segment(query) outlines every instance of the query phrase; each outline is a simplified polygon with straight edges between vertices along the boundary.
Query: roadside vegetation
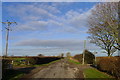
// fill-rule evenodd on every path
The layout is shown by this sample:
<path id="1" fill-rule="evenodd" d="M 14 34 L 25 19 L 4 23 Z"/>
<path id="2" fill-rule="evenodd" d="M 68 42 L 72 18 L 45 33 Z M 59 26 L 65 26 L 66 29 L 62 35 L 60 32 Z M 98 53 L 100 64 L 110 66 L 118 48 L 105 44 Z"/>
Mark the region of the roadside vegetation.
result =
<path id="1" fill-rule="evenodd" d="M 93 64 L 95 59 L 95 57 L 93 53 L 88 50 L 84 50 L 84 52 L 83 52 L 85 55 L 84 59 L 85 57 L 85 62 L 84 60 L 85 64 Z M 73 58 L 77 60 L 81 63 L 83 62 L 83 54 L 78 54 L 73 57 Z"/>
<path id="2" fill-rule="evenodd" d="M 86 79 L 86 80 L 90 80 L 86 78 L 99 78 L 96 80 L 103 78 L 107 78 L 105 79 L 111 78 L 112 78 L 112 77 L 104 73 L 97 70 L 93 68 L 88 68 L 90 69 L 85 69 L 84 71 L 84 75 Z"/>
<path id="3" fill-rule="evenodd" d="M 20 78 L 21 77 L 26 73 L 24 72 L 12 69 L 8 69 L 10 70 L 5 70 L 5 72 L 3 76 L 2 74 L 2 79 L 5 80 L 16 80 L 16 78 Z"/>
<path id="4" fill-rule="evenodd" d="M 97 67 L 96 68 L 101 71 L 105 72 L 111 75 L 116 77 L 116 78 L 120 79 L 120 57 L 97 57 L 97 62 L 96 63 Z"/>
<path id="5" fill-rule="evenodd" d="M 80 64 L 82 63 L 69 59 L 67 60 L 70 62 L 76 64 Z"/>
<path id="6" fill-rule="evenodd" d="M 119 56 L 120 46 L 120 17 L 119 18 L 120 14 L 119 15 L 120 11 L 119 12 L 120 7 L 117 6 L 120 6 L 120 2 L 112 2 L 108 3 L 100 3 L 96 4 L 96 6 L 91 10 L 91 14 L 88 18 L 88 32 L 89 36 L 88 37 L 90 40 L 90 42 L 96 45 L 105 51 L 101 52 L 102 53 L 106 53 L 108 57 L 104 57 L 98 58 L 96 62 L 94 63 L 96 64 L 91 64 L 99 70 L 103 72 L 105 72 L 111 75 L 117 77 L 115 78 L 120 79 L 120 57 L 115 56 L 117 57 L 112 57 L 114 53 L 118 51 L 118 56 Z"/>
<path id="7" fill-rule="evenodd" d="M 85 55 L 86 59 L 85 57 L 86 62 L 90 61 L 92 63 L 90 65 L 95 68 L 101 72 L 103 72 L 109 75 L 115 76 L 114 77 L 119 79 L 120 77 L 120 66 L 119 61 L 120 63 L 120 57 L 114 56 L 116 57 L 96 57 L 96 62 L 95 59 L 89 58 L 92 56 Z M 83 58 L 83 55 L 82 54 L 78 54 L 73 57 L 73 58 L 77 60 L 81 63 Z M 93 74 L 91 71 L 91 76 Z M 87 53 L 90 54 L 92 53 Z M 89 63 L 84 63 L 87 64 Z"/>

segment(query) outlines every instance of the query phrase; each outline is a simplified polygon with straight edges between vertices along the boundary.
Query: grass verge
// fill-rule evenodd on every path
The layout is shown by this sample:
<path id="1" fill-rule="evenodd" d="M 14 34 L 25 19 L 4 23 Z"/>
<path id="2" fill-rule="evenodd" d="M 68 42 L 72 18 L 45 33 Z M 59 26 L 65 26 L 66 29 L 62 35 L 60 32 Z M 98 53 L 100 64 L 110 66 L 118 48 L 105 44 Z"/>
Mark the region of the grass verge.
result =
<path id="1" fill-rule="evenodd" d="M 70 62 L 76 64 L 82 64 L 78 62 L 70 59 L 67 60 Z"/>
<path id="2" fill-rule="evenodd" d="M 101 80 L 102 77 L 102 79 L 105 78 L 105 80 L 114 80 L 111 78 L 114 78 L 109 75 L 104 73 L 92 68 L 89 68 L 84 70 L 84 75 L 86 79 L 86 80 L 90 80 L 88 79 L 93 78 L 91 79 L 95 78 L 93 79 L 98 78 L 97 80 Z"/>

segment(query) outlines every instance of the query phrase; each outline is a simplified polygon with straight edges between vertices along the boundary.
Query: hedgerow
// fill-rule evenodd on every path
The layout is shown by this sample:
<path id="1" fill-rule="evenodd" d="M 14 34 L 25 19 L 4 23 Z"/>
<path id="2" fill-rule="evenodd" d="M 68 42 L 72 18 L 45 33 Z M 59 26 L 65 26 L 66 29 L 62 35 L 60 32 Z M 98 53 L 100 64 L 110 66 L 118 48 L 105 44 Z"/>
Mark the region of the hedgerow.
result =
<path id="1" fill-rule="evenodd" d="M 98 57 L 97 60 L 97 68 L 102 71 L 106 72 L 118 78 L 120 78 L 120 57 Z"/>

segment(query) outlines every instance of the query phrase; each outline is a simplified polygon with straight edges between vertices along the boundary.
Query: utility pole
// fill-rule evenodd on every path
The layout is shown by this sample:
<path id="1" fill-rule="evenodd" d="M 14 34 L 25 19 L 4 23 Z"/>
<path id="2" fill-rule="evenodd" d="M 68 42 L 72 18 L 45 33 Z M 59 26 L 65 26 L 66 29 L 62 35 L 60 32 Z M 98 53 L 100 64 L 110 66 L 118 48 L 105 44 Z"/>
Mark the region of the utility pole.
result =
<path id="1" fill-rule="evenodd" d="M 97 52 L 95 52 L 97 51 L 93 52 L 95 56 L 95 63 L 96 61 L 96 56 Z"/>
<path id="2" fill-rule="evenodd" d="M 5 56 L 8 56 L 8 44 L 9 32 L 11 30 L 10 27 L 11 24 L 18 24 L 15 22 L 9 22 L 7 19 L 7 22 L 2 22 L 2 23 L 7 25 L 7 27 L 5 27 L 6 31 L 6 47 L 5 52 Z"/>
<path id="3" fill-rule="evenodd" d="M 83 60 L 82 64 L 84 64 L 85 60 L 85 54 L 86 44 L 86 40 L 84 40 L 84 47 L 83 56 Z"/>

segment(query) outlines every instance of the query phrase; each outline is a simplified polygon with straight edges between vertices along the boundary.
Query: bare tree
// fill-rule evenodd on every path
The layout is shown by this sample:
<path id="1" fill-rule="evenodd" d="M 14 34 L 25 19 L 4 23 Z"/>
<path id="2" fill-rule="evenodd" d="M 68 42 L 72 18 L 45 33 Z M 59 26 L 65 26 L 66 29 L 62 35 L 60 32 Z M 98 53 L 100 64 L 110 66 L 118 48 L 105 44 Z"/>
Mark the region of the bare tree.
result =
<path id="1" fill-rule="evenodd" d="M 108 56 L 112 56 L 113 52 L 112 51 L 114 47 L 113 48 L 115 41 L 113 37 L 108 34 L 110 33 L 104 32 L 105 31 L 101 29 L 103 28 L 96 27 L 94 28 L 89 29 L 88 33 L 91 35 L 87 38 L 91 39 L 91 43 L 93 43 L 105 50 L 107 51 Z"/>
<path id="2" fill-rule="evenodd" d="M 94 28 L 96 28 L 102 31 L 101 34 L 99 31 L 99 35 L 100 33 L 103 39 L 104 38 L 108 39 L 106 43 L 108 44 L 108 42 L 114 41 L 114 46 L 111 42 L 111 45 L 113 45 L 113 47 L 119 50 L 120 50 L 120 41 L 119 36 L 120 30 L 119 32 L 120 28 L 119 16 L 118 12 L 120 7 L 119 6 L 118 8 L 119 2 L 108 2 L 110 3 L 106 2 L 108 3 L 101 3 L 97 4 L 91 12 L 92 12 L 91 16 L 89 16 L 88 21 L 89 27 L 91 30 L 92 31 L 92 29 L 95 30 Z M 88 33 L 92 34 L 92 32 L 90 32 Z M 109 39 L 113 38 L 112 39 L 112 40 Z M 104 42 L 105 44 L 105 39 Z M 95 35 L 95 32 L 94 33 Z"/>
<path id="3" fill-rule="evenodd" d="M 116 2 L 108 2 L 110 3 L 106 2 L 108 3 L 100 3 L 95 6 L 91 11 L 91 14 L 88 19 L 89 31 L 87 32 L 91 35 L 88 37 L 92 40 L 90 41 L 103 49 L 107 51 L 109 57 L 110 56 L 116 51 L 116 49 L 120 50 L 119 32 L 119 30 L 118 30 L 120 26 L 118 25 L 120 25 L 118 15 L 119 15 L 118 12 L 118 4 L 120 3 Z"/>

